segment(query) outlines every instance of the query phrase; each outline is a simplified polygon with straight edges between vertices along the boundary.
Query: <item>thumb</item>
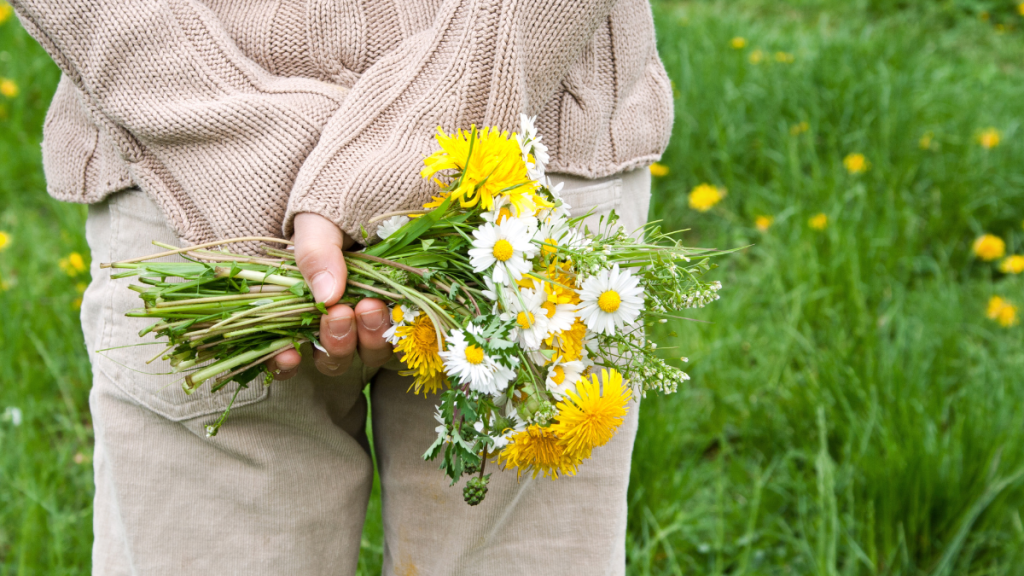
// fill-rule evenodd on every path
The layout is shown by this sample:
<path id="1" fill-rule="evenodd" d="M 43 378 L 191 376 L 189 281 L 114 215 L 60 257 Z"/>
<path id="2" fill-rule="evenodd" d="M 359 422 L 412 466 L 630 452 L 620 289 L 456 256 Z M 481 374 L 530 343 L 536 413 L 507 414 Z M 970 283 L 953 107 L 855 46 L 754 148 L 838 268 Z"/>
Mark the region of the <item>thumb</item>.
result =
<path id="1" fill-rule="evenodd" d="M 344 293 L 347 280 L 347 271 L 342 251 L 351 242 L 333 222 L 317 214 L 311 213 L 299 213 L 294 219 L 294 236 L 296 263 L 312 292 L 315 300 L 328 306 L 336 304 Z"/>

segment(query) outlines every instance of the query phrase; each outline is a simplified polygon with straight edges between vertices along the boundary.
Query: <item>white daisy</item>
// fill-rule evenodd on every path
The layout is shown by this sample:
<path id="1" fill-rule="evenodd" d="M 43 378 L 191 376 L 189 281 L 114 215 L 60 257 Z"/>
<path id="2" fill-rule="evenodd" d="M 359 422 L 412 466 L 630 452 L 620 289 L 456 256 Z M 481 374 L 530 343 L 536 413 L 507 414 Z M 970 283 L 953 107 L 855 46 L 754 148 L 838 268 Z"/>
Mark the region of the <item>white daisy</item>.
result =
<path id="1" fill-rule="evenodd" d="M 532 269 L 532 260 L 536 255 L 538 247 L 531 242 L 537 220 L 531 216 L 522 218 L 506 218 L 500 224 L 484 223 L 473 232 L 473 248 L 469 249 L 470 262 L 476 272 L 483 272 L 493 267 L 492 277 L 495 283 L 508 285 L 517 280 Z"/>
<path id="2" fill-rule="evenodd" d="M 395 335 L 397 328 L 404 326 L 412 322 L 419 315 L 420 311 L 414 307 L 398 304 L 391 307 L 391 314 L 392 326 L 383 335 L 384 339 L 393 345 L 397 345 L 398 339 Z"/>
<path id="3" fill-rule="evenodd" d="M 532 117 L 521 114 L 521 130 L 518 136 L 518 141 L 523 155 L 523 159 L 527 166 L 528 177 L 532 180 L 543 182 L 545 173 L 545 168 L 550 159 L 547 146 L 540 142 L 541 137 L 537 135 L 535 124 L 536 116 Z M 532 154 L 534 162 L 530 162 L 528 157 Z"/>
<path id="4" fill-rule="evenodd" d="M 564 362 L 557 358 L 548 369 L 546 380 L 546 386 L 549 392 L 551 392 L 556 401 L 561 401 L 568 392 L 575 391 L 575 383 L 578 382 L 585 367 L 583 361 L 574 361 Z"/>
<path id="5" fill-rule="evenodd" d="M 500 394 L 507 388 L 508 384 L 517 375 L 514 371 L 487 354 L 483 347 L 467 339 L 464 330 L 452 330 L 448 338 L 449 350 L 439 353 L 444 362 L 445 370 L 448 375 L 468 385 L 471 390 L 490 395 Z M 467 330 L 473 333 L 475 327 L 471 325 Z"/>
<path id="6" fill-rule="evenodd" d="M 549 325 L 548 330 L 549 334 L 557 334 L 572 327 L 576 314 L 577 305 L 572 303 L 558 304 L 549 301 L 545 301 L 542 305 L 547 315 Z"/>
<path id="7" fill-rule="evenodd" d="M 377 229 L 376 234 L 381 240 L 385 240 L 396 232 L 402 227 L 411 221 L 408 216 L 400 215 L 386 220 L 379 225 Z"/>
<path id="8" fill-rule="evenodd" d="M 539 243 L 538 247 L 542 255 L 549 257 L 557 254 L 557 247 L 563 245 L 563 239 L 567 237 L 571 232 L 565 219 L 552 216 L 541 220 L 534 237 L 535 241 Z"/>
<path id="9" fill-rule="evenodd" d="M 635 322 L 643 308 L 643 290 L 639 285 L 639 281 L 628 269 L 622 272 L 616 263 L 610 270 L 604 270 L 595 275 L 583 280 L 579 294 L 581 301 L 577 314 L 592 332 L 614 335 L 617 329 L 621 330 L 624 326 Z"/>
<path id="10" fill-rule="evenodd" d="M 549 319 L 543 305 L 547 300 L 546 294 L 543 290 L 531 289 L 523 289 L 519 291 L 521 297 L 511 297 L 507 303 L 510 313 L 507 319 L 515 321 L 516 326 L 510 333 L 510 339 L 515 341 L 528 350 L 538 350 L 549 333 Z"/>
<path id="11" fill-rule="evenodd" d="M 499 224 L 509 217 L 516 217 L 517 215 L 515 206 L 511 204 L 507 195 L 499 195 L 494 198 L 494 204 L 492 210 L 481 213 L 482 219 L 493 224 Z"/>

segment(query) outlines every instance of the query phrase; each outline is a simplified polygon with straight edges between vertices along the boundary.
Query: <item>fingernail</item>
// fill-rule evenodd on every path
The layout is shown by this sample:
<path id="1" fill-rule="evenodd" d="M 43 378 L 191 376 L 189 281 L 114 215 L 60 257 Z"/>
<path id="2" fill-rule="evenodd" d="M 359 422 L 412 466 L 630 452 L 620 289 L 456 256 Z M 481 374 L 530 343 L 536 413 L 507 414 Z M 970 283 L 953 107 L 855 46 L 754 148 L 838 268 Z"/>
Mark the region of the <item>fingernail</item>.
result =
<path id="1" fill-rule="evenodd" d="M 335 287 L 335 279 L 333 275 L 330 271 L 325 270 L 315 274 L 312 278 L 310 283 L 312 292 L 316 301 L 321 302 L 325 301 L 332 293 Z"/>
<path id="2" fill-rule="evenodd" d="M 334 362 L 326 360 L 322 360 L 320 363 L 320 366 L 330 371 L 335 371 L 339 369 L 342 363 L 338 362 Z"/>
<path id="3" fill-rule="evenodd" d="M 374 331 L 380 329 L 388 319 L 389 314 L 385 308 L 380 310 L 367 312 L 360 314 L 361 323 L 367 330 Z"/>
<path id="4" fill-rule="evenodd" d="M 352 321 L 352 317 L 348 316 L 345 317 L 335 318 L 328 320 L 328 329 L 331 336 L 338 338 L 342 338 L 348 335 L 351 331 L 353 322 Z"/>

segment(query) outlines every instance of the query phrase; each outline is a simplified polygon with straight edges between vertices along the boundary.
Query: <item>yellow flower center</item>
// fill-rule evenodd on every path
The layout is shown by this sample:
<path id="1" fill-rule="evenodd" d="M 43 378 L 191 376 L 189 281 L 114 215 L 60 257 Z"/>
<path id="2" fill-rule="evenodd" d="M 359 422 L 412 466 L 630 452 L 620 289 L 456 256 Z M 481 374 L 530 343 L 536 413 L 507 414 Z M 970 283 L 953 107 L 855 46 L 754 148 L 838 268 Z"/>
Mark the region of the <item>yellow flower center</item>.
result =
<path id="1" fill-rule="evenodd" d="M 565 373 L 563 367 L 557 366 L 552 370 L 553 374 L 552 379 L 557 385 L 561 385 L 565 379 Z"/>
<path id="2" fill-rule="evenodd" d="M 472 364 L 477 365 L 483 361 L 484 357 L 484 353 L 483 349 L 474 345 L 468 345 L 465 350 L 465 356 L 467 361 Z"/>
<path id="3" fill-rule="evenodd" d="M 432 324 L 428 323 L 416 325 L 412 335 L 417 349 L 426 352 L 436 351 L 437 347 L 437 340 L 436 333 Z"/>
<path id="4" fill-rule="evenodd" d="M 556 253 L 558 244 L 556 240 L 552 238 L 549 238 L 544 240 L 541 250 L 542 255 L 546 257 L 550 256 Z"/>
<path id="5" fill-rule="evenodd" d="M 504 262 L 510 259 L 514 255 L 514 250 L 510 242 L 504 239 L 500 239 L 495 244 L 492 250 L 493 256 L 499 261 Z"/>
<path id="6" fill-rule="evenodd" d="M 517 316 L 517 322 L 519 326 L 523 329 L 529 329 L 534 322 L 535 318 L 533 314 L 529 312 L 520 312 Z"/>
<path id="7" fill-rule="evenodd" d="M 610 290 L 601 294 L 598 300 L 598 305 L 600 309 L 607 313 L 613 313 L 619 309 L 621 302 L 621 298 L 617 292 Z"/>
<path id="8" fill-rule="evenodd" d="M 549 301 L 545 301 L 542 305 L 546 312 L 546 316 L 549 318 L 553 318 L 556 312 L 556 304 Z"/>
<path id="9" fill-rule="evenodd" d="M 404 312 L 399 304 L 393 307 L 391 315 L 394 323 L 397 324 L 402 322 L 404 318 Z"/>

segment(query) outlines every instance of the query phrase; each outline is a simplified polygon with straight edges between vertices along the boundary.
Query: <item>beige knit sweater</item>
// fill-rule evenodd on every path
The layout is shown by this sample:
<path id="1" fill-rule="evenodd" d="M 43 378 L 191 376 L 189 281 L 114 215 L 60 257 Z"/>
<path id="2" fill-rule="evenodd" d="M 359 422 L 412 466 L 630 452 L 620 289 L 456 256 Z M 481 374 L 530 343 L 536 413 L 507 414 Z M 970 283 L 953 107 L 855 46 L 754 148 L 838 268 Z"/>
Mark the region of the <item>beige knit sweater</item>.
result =
<path id="1" fill-rule="evenodd" d="M 516 129 L 520 112 L 539 116 L 538 128 L 552 151 L 549 171 L 596 178 L 656 161 L 667 144 L 672 124 L 672 89 L 656 53 L 652 15 L 646 0 L 180 0 L 12 0 L 23 23 L 64 72 L 44 128 L 43 157 L 50 195 L 65 201 L 95 202 L 116 191 L 136 184 L 154 197 L 183 241 L 195 243 L 232 236 L 255 234 L 290 236 L 292 216 L 301 212 L 319 212 L 358 240 L 361 225 L 376 214 L 421 204 L 436 186 L 418 177 L 423 158 L 431 151 L 437 125 L 449 131 L 474 124 Z"/>

